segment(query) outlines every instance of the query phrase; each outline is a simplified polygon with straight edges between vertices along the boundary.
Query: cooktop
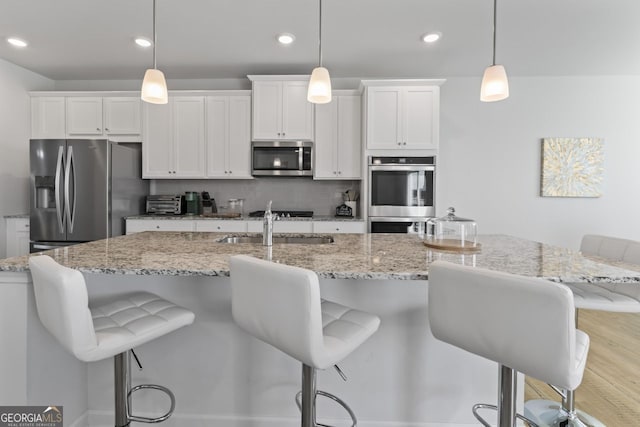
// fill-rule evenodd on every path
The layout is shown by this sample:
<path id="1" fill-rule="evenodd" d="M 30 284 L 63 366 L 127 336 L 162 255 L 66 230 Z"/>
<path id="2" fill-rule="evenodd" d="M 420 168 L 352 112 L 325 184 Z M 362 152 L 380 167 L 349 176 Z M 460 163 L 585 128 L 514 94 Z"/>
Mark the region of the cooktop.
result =
<path id="1" fill-rule="evenodd" d="M 272 210 L 272 213 L 276 214 L 280 217 L 313 217 L 313 211 L 295 210 Z M 249 217 L 263 217 L 265 212 L 263 209 L 259 211 L 254 211 L 249 213 Z"/>

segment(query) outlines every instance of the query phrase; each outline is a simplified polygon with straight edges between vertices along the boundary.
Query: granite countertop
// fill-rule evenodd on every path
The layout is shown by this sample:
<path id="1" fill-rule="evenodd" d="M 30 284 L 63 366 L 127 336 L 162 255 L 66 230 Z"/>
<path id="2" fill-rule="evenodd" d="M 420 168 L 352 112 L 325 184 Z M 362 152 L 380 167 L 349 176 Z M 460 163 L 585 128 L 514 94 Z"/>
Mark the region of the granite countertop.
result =
<path id="1" fill-rule="evenodd" d="M 504 235 L 484 235 L 479 237 L 482 247 L 481 252 L 476 254 L 447 253 L 428 249 L 417 235 L 405 234 L 336 234 L 332 244 L 275 244 L 270 248 L 257 244 L 227 244 L 216 242 L 226 236 L 261 236 L 253 233 L 161 232 L 142 232 L 44 252 L 62 264 L 89 273 L 148 275 L 201 276 L 229 276 L 228 259 L 233 254 L 246 254 L 312 270 L 322 278 L 410 280 L 423 280 L 428 278 L 428 263 L 438 259 L 527 276 L 539 277 L 560 282 L 640 282 L 640 267 L 624 265 L 610 266 L 585 257 L 575 251 Z M 28 271 L 28 256 L 0 260 L 0 271 Z"/>
<path id="2" fill-rule="evenodd" d="M 206 220 L 231 220 L 258 221 L 262 221 L 263 217 L 248 217 L 250 216 L 235 217 L 208 215 L 146 215 L 141 215 L 129 216 L 125 219 L 138 220 Z M 358 221 L 362 222 L 363 218 L 343 217 L 317 215 L 312 217 L 281 217 L 276 220 L 278 221 Z"/>

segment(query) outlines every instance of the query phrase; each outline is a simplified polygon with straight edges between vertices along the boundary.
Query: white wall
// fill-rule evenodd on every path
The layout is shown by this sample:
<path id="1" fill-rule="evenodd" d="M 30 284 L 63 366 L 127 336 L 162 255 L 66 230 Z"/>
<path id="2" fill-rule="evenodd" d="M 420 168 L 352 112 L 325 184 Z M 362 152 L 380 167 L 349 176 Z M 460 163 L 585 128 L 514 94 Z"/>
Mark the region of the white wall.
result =
<path id="1" fill-rule="evenodd" d="M 30 105 L 28 91 L 35 90 L 52 90 L 55 82 L 39 75 L 0 59 L 0 221 L 0 259 L 5 257 L 5 226 L 4 215 L 21 214 L 29 213 L 28 189 L 29 165 Z"/>
<path id="2" fill-rule="evenodd" d="M 578 248 L 582 234 L 597 233 L 640 240 L 640 226 L 636 223 L 640 209 L 640 77 L 598 77 L 510 78 L 511 97 L 502 102 L 484 103 L 479 101 L 480 78 L 450 78 L 441 88 L 441 135 L 437 197 L 438 215 L 444 215 L 448 206 L 454 206 L 460 216 L 474 218 L 478 223 L 479 232 L 509 234 L 566 247 Z M 604 195 L 599 198 L 540 198 L 541 142 L 542 137 L 602 137 L 605 145 L 605 172 Z"/>

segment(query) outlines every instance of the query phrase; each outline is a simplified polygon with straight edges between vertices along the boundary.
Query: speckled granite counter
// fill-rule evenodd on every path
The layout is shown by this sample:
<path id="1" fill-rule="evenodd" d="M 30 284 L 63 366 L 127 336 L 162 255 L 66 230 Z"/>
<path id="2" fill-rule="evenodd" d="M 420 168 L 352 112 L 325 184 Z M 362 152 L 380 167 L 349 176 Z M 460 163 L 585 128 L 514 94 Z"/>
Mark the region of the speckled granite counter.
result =
<path id="1" fill-rule="evenodd" d="M 481 235 L 482 251 L 471 256 L 428 250 L 417 236 L 400 234 L 336 234 L 332 244 L 276 244 L 270 249 L 258 244 L 233 244 L 216 242 L 221 238 L 231 235 L 258 235 L 243 233 L 172 232 L 143 232 L 45 252 L 61 263 L 84 272 L 112 274 L 199 276 L 229 276 L 228 259 L 233 254 L 246 254 L 312 270 L 325 279 L 423 280 L 428 278 L 428 263 L 438 259 L 527 276 L 541 277 L 550 280 L 564 282 L 640 282 L 640 268 L 626 265 L 606 265 L 604 260 L 589 259 L 574 251 L 504 235 Z M 25 271 L 27 267 L 27 256 L 0 260 L 0 271 Z"/>
<path id="2" fill-rule="evenodd" d="M 5 215 L 4 218 L 14 218 L 23 219 L 27 219 L 29 218 L 29 214 L 15 214 L 11 215 Z"/>

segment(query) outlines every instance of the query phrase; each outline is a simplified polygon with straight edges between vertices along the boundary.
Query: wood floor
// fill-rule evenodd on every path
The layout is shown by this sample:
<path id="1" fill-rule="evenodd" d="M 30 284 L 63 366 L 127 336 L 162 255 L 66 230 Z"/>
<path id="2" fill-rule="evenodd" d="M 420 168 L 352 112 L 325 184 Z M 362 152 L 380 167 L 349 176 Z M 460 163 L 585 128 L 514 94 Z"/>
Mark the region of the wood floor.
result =
<path id="1" fill-rule="evenodd" d="M 590 336 L 591 341 L 587 364 L 582 384 L 576 391 L 576 407 L 592 415 L 609 427 L 640 426 L 640 314 L 613 313 L 587 310 L 580 310 L 579 314 L 578 327 Z M 542 398 L 559 401 L 559 397 L 545 384 L 527 377 L 525 389 L 525 400 Z"/>

